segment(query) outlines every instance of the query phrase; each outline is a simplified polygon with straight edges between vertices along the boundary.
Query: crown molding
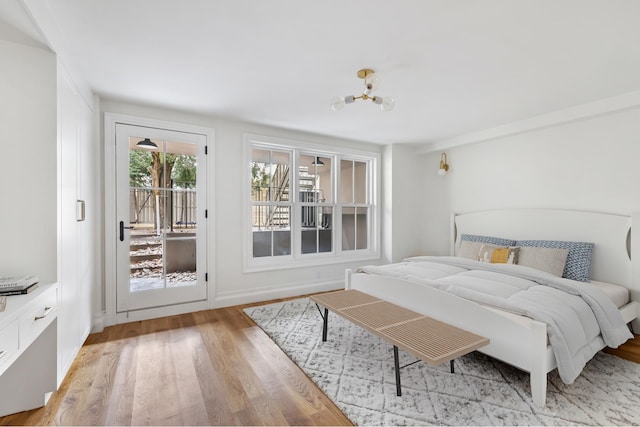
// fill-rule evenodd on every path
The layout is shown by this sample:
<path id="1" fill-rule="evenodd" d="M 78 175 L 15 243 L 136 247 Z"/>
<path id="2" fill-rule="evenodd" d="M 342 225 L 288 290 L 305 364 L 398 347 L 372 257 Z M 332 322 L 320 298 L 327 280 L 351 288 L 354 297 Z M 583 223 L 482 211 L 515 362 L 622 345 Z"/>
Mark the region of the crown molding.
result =
<path id="1" fill-rule="evenodd" d="M 640 90 L 568 108 L 499 126 L 446 139 L 441 140 L 426 144 L 419 151 L 424 154 L 435 151 L 439 151 L 459 146 L 476 143 L 548 127 L 560 125 L 571 122 L 599 116 L 628 109 L 640 107 Z"/>

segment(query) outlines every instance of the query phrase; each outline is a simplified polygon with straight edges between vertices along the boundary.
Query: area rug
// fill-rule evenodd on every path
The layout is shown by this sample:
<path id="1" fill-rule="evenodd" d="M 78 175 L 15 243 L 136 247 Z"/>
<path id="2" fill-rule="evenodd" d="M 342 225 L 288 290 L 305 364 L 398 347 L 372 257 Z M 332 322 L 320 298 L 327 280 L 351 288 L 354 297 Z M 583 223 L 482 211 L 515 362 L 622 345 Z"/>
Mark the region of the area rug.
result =
<path id="1" fill-rule="evenodd" d="M 392 346 L 374 335 L 330 312 L 327 343 L 321 341 L 322 321 L 318 308 L 307 297 L 295 300 L 248 308 L 244 310 L 340 409 L 355 425 L 640 425 L 640 365 L 600 352 L 588 364 L 577 380 L 571 385 L 564 384 L 555 371 L 548 374 L 547 405 L 543 408 L 536 407 L 531 400 L 528 374 L 476 352 L 455 360 L 455 374 L 449 373 L 449 364 L 433 367 L 421 361 L 401 370 L 402 396 L 396 396 Z M 404 365 L 414 361 L 413 356 L 400 351 L 400 363 Z"/>

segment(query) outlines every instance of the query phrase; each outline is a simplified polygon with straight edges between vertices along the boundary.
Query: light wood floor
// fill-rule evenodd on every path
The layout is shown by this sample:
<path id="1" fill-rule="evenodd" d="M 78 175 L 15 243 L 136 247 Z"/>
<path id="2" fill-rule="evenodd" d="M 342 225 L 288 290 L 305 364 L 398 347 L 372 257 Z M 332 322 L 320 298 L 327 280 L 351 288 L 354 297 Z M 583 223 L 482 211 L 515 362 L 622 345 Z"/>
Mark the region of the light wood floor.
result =
<path id="1" fill-rule="evenodd" d="M 615 355 L 624 359 L 632 361 L 636 363 L 640 363 L 640 335 L 635 335 L 634 338 L 628 341 L 624 344 L 616 349 L 606 348 L 604 351 L 607 353 Z"/>
<path id="2" fill-rule="evenodd" d="M 242 310 L 243 306 L 187 314 L 105 328 L 104 332 L 90 335 L 59 389 L 44 408 L 0 418 L 0 425 L 352 425 L 348 419 Z"/>
<path id="3" fill-rule="evenodd" d="M 103 333 L 90 335 L 61 386 L 44 408 L 0 418 L 0 425 L 351 425 L 350 421 L 271 340 L 241 310 L 249 305 L 187 314 L 108 327 Z M 621 357 L 640 363 L 640 334 L 613 352 Z"/>

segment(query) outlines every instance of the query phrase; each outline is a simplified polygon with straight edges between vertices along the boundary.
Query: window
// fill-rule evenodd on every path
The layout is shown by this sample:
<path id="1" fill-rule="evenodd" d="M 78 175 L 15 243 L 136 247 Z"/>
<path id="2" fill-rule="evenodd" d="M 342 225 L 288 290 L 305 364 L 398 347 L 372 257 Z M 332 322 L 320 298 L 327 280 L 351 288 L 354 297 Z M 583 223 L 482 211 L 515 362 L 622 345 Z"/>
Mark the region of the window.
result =
<path id="1" fill-rule="evenodd" d="M 377 197 L 378 154 L 351 150 L 329 151 L 325 148 L 303 143 L 253 135 L 245 135 L 245 150 L 247 161 L 245 193 L 247 202 L 245 212 L 247 235 L 245 257 L 245 270 L 296 267 L 375 258 L 379 256 L 379 235 Z"/>
<path id="2" fill-rule="evenodd" d="M 368 245 L 368 229 L 370 205 L 367 202 L 367 162 L 348 160 L 341 160 L 341 173 L 342 181 L 341 190 L 342 214 L 341 218 L 342 224 L 342 251 L 351 250 L 366 249 Z"/>
<path id="3" fill-rule="evenodd" d="M 251 192 L 252 210 L 251 214 L 252 222 L 253 257 L 257 258 L 287 255 L 291 255 L 291 223 L 290 182 L 291 152 L 256 148 L 251 150 Z"/>

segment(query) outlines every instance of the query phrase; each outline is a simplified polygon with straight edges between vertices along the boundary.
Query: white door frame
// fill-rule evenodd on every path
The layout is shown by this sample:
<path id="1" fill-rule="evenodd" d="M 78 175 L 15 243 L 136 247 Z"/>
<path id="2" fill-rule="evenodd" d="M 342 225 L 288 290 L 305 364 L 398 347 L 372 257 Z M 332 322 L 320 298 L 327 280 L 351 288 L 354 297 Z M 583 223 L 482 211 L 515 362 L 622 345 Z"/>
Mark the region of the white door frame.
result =
<path id="1" fill-rule="evenodd" d="M 212 308 L 215 294 L 215 258 L 215 247 L 208 242 L 215 242 L 214 233 L 215 223 L 213 189 L 215 188 L 214 177 L 215 171 L 214 167 L 215 163 L 214 155 L 215 129 L 135 116 L 105 112 L 104 117 L 104 198 L 104 226 L 105 250 L 104 254 L 105 266 L 104 298 L 105 308 L 104 326 L 108 326 L 123 323 L 207 309 Z M 208 273 L 207 292 L 207 299 L 203 301 L 132 311 L 124 313 L 117 313 L 116 304 L 116 241 L 118 237 L 117 233 L 116 196 L 116 160 L 115 131 L 117 123 L 137 126 L 150 127 L 175 131 L 201 134 L 205 136 L 208 154 L 206 159 L 208 172 L 207 183 L 207 204 L 204 208 L 208 210 L 208 223 L 206 239 L 207 243 L 207 256 L 206 269 Z"/>

